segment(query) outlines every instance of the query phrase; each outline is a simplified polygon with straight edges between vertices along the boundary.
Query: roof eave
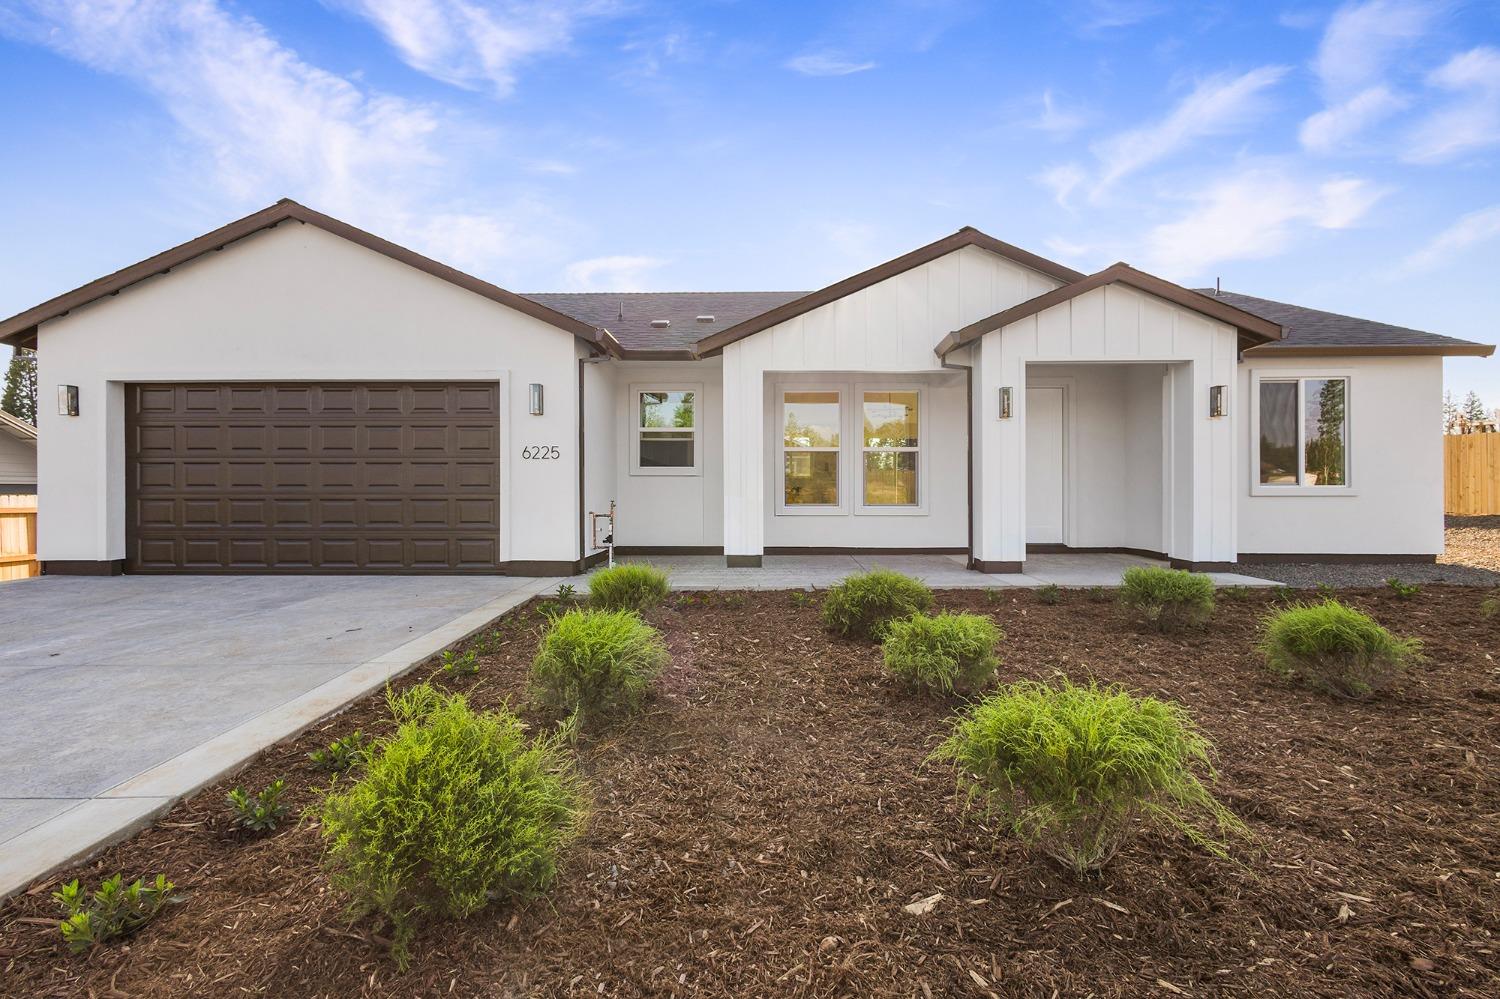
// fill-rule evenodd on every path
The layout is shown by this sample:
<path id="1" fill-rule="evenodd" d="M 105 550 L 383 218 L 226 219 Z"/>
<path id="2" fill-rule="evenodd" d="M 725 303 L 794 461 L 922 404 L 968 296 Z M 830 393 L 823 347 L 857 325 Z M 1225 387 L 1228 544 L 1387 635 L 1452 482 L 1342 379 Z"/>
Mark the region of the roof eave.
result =
<path id="1" fill-rule="evenodd" d="M 1243 353 L 1266 357 L 1287 356 L 1470 356 L 1485 357 L 1492 356 L 1497 348 L 1493 345 L 1462 341 L 1431 344 L 1301 344 L 1267 343 L 1246 349 Z"/>

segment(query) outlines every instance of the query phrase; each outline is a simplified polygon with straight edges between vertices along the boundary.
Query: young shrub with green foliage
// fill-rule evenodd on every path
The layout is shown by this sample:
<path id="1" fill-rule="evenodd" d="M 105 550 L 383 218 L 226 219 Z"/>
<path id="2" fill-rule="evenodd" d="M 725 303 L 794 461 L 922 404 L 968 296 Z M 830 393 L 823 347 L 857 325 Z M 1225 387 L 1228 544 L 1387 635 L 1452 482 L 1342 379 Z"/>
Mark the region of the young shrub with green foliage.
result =
<path id="1" fill-rule="evenodd" d="M 1060 603 L 1062 595 L 1060 587 L 1055 584 L 1047 584 L 1037 588 L 1034 592 L 1037 600 L 1044 605 L 1055 605 Z"/>
<path id="2" fill-rule="evenodd" d="M 1209 758 L 1210 744 L 1179 705 L 1149 697 L 1136 697 L 1116 687 L 1076 686 L 1064 680 L 1057 688 L 1029 680 L 1008 686 L 959 717 L 950 736 L 933 755 L 955 764 L 960 785 L 988 814 L 1001 818 L 1017 836 L 1077 873 L 1101 868 L 1140 824 L 1178 830 L 1214 855 L 1225 856 L 1224 835 L 1245 831 L 1243 825 L 1212 796 L 1205 783 L 1215 776 Z"/>
<path id="3" fill-rule="evenodd" d="M 1500 616 L 1500 590 L 1492 592 L 1482 600 L 1480 609 L 1483 616 L 1489 619 L 1494 619 Z"/>
<path id="4" fill-rule="evenodd" d="M 951 693 L 957 690 L 973 690 L 984 686 L 993 675 L 999 663 L 995 649 L 1002 636 L 1000 629 L 986 616 L 968 613 L 943 613 L 937 616 L 915 615 L 890 622 L 882 645 L 884 664 L 895 676 L 911 685 Z"/>
<path id="5" fill-rule="evenodd" d="M 1206 575 L 1166 568 L 1138 566 L 1126 569 L 1119 594 L 1122 604 L 1135 610 L 1144 623 L 1160 632 L 1174 632 L 1201 625 L 1210 617 L 1214 607 L 1214 587 L 1211 579 Z"/>
<path id="6" fill-rule="evenodd" d="M 574 610 L 557 618 L 543 637 L 533 662 L 531 675 L 534 694 L 543 705 L 588 715 L 603 714 L 619 709 L 632 710 L 637 707 L 653 681 L 668 662 L 668 652 L 658 632 L 630 611 Z"/>
<path id="7" fill-rule="evenodd" d="M 124 885 L 122 875 L 118 873 L 103 881 L 99 889 L 90 894 L 82 889 L 78 880 L 74 879 L 52 895 L 64 911 L 59 930 L 71 952 L 77 954 L 131 933 L 156 916 L 165 905 L 181 900 L 172 893 L 175 886 L 160 873 L 150 885 L 138 879 L 128 886 Z"/>
<path id="8" fill-rule="evenodd" d="M 1398 599 L 1408 599 L 1420 592 L 1421 586 L 1417 584 L 1411 584 L 1405 583 L 1395 576 L 1385 580 L 1386 585 L 1391 589 Z"/>
<path id="9" fill-rule="evenodd" d="M 260 834 L 273 831 L 285 816 L 289 808 L 280 800 L 286 787 L 283 779 L 277 779 L 257 794 L 251 794 L 241 787 L 236 787 L 227 794 L 226 799 L 236 826 L 253 833 Z"/>
<path id="10" fill-rule="evenodd" d="M 1332 599 L 1321 603 L 1296 605 L 1267 616 L 1259 648 L 1271 670 L 1279 675 L 1296 678 L 1310 686 L 1342 697 L 1363 698 L 1387 687 L 1420 657 L 1420 640 L 1395 636 L 1368 615 Z"/>
<path id="11" fill-rule="evenodd" d="M 317 769 L 331 773 L 340 773 L 345 772 L 362 762 L 370 741 L 361 731 L 357 730 L 350 735 L 336 739 L 325 748 L 311 751 L 307 754 L 308 759 Z"/>
<path id="12" fill-rule="evenodd" d="M 639 563 L 626 563 L 595 571 L 589 578 L 589 603 L 594 607 L 606 610 L 625 610 L 640 611 L 660 604 L 669 593 L 668 575 L 663 571 L 650 565 Z"/>
<path id="13" fill-rule="evenodd" d="M 414 933 L 423 921 L 436 918 L 466 918 L 492 902 L 528 897 L 548 887 L 556 878 L 560 853 L 582 828 L 587 799 L 570 754 L 557 736 L 528 741 L 522 721 L 507 712 L 475 713 L 462 695 L 445 696 L 424 684 L 425 693 L 387 697 L 400 728 L 376 745 L 359 780 L 329 794 L 321 807 L 321 823 L 333 885 L 350 895 L 354 915 L 383 915 L 392 928 L 392 952 L 401 968 L 406 966 Z"/>
<path id="14" fill-rule="evenodd" d="M 444 650 L 441 656 L 442 668 L 444 672 L 454 676 L 469 676 L 477 674 L 480 668 L 479 655 L 477 648 L 471 648 L 460 654 L 450 650 Z"/>
<path id="15" fill-rule="evenodd" d="M 856 636 L 880 641 L 890 621 L 927 612 L 934 602 L 931 590 L 920 581 L 891 570 L 878 569 L 853 575 L 828 590 L 821 609 L 825 628 L 844 636 Z"/>

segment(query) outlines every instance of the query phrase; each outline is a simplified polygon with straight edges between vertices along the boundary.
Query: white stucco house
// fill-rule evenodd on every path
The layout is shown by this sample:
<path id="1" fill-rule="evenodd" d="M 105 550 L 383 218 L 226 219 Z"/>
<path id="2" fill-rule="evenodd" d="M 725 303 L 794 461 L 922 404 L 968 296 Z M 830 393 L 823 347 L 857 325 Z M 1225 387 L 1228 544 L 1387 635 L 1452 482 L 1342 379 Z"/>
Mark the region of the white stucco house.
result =
<path id="1" fill-rule="evenodd" d="M 596 558 L 587 516 L 617 504 L 615 541 L 622 552 L 722 553 L 731 565 L 757 565 L 764 553 L 865 551 L 962 553 L 979 572 L 1018 572 L 1034 550 L 1118 550 L 1157 554 L 1192 569 L 1269 560 L 1431 561 L 1443 548 L 1441 413 L 1443 355 L 1492 353 L 1494 347 L 1236 294 L 1190 290 L 1120 264 L 1088 276 L 969 228 L 815 292 L 517 295 L 286 200 L 0 323 L 0 340 L 40 351 L 39 555 L 47 572 L 570 572 Z"/>

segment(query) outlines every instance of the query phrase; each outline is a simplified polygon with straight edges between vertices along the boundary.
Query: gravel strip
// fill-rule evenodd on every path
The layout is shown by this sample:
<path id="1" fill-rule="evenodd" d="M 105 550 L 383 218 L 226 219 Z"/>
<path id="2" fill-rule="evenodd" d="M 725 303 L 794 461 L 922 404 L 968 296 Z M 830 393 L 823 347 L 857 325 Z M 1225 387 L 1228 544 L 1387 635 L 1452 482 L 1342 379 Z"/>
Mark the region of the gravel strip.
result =
<path id="1" fill-rule="evenodd" d="M 1500 587 L 1500 516 L 1474 517 L 1446 517 L 1445 552 L 1436 564 L 1393 565 L 1389 564 L 1345 565 L 1284 563 L 1272 564 L 1239 564 L 1234 571 L 1276 581 L 1295 588 L 1311 588 L 1321 584 L 1342 588 L 1379 586 L 1392 576 L 1408 583 L 1438 583 L 1482 587 Z"/>

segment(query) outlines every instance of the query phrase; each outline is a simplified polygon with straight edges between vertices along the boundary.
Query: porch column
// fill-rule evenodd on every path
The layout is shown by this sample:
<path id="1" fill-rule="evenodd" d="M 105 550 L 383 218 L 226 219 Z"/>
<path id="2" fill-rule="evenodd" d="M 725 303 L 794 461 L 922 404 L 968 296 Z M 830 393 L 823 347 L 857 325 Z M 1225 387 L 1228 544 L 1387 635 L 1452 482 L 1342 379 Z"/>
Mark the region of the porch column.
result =
<path id="1" fill-rule="evenodd" d="M 764 371 L 742 342 L 726 347 L 723 354 L 723 481 L 724 550 L 728 567 L 761 566 L 764 544 Z"/>
<path id="2" fill-rule="evenodd" d="M 988 573 L 1020 573 L 1025 557 L 1025 414 L 1026 372 L 1025 359 L 1001 337 L 989 337 L 979 355 L 975 389 L 977 397 L 974 445 L 980 452 L 974 502 L 982 511 L 975 543 L 976 568 Z M 1002 387 L 1011 387 L 1012 415 L 1007 419 L 1000 419 L 1000 396 Z"/>
<path id="3" fill-rule="evenodd" d="M 1237 539 L 1233 427 L 1246 417 L 1236 397 L 1233 365 L 1215 355 L 1171 366 L 1170 401 L 1167 410 L 1170 423 L 1168 463 L 1171 470 L 1167 485 L 1168 522 L 1167 553 L 1176 565 L 1201 570 L 1222 569 L 1235 561 Z M 1224 384 L 1229 395 L 1228 417 L 1209 417 L 1210 387 Z"/>

